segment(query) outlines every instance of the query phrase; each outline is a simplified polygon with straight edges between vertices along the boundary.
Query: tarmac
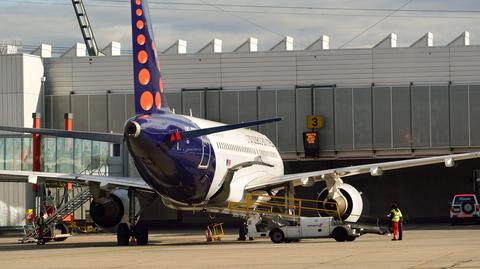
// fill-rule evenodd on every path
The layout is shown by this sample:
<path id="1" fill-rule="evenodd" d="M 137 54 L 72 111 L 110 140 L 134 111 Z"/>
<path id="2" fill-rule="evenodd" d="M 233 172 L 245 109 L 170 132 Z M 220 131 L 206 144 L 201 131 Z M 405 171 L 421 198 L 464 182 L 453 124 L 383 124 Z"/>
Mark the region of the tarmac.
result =
<path id="1" fill-rule="evenodd" d="M 221 242 L 206 242 L 202 230 L 198 230 L 154 232 L 150 233 L 150 244 L 146 246 L 136 246 L 120 247 L 116 246 L 116 236 L 112 234 L 79 235 L 70 237 L 64 242 L 55 242 L 40 246 L 33 244 L 18 244 L 18 237 L 0 237 L 0 268 L 10 269 L 19 268 L 151 268 L 226 268 L 230 269 L 239 268 L 306 268 L 386 268 L 390 269 L 401 268 L 480 268 L 480 224 L 469 226 L 458 226 L 412 227 L 404 233 L 404 241 L 391 241 L 389 236 L 371 234 L 365 235 L 352 242 L 336 242 L 332 239 L 307 239 L 297 243 L 288 243 L 274 244 L 268 239 L 257 239 L 253 241 L 237 241 L 235 232 L 229 230 Z"/>

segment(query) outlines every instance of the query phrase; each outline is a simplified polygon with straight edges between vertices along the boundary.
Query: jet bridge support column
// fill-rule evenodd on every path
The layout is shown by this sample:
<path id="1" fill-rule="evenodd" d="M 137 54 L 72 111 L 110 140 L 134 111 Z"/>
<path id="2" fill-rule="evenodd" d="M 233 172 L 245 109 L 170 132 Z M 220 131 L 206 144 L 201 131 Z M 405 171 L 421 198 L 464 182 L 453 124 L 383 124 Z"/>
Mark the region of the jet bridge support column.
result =
<path id="1" fill-rule="evenodd" d="M 73 129 L 73 114 L 71 113 L 65 113 L 64 116 L 64 129 L 67 131 L 72 131 Z M 65 199 L 65 203 L 68 203 L 69 201 L 69 191 L 73 189 L 73 184 L 71 183 L 67 183 L 65 187 L 66 189 L 66 194 L 64 198 Z M 73 213 L 66 218 L 72 221 L 74 220 L 73 215 Z M 73 143 L 73 139 L 69 139 L 71 140 L 71 143 L 69 144 L 73 149 L 74 147 Z M 72 171 L 74 170 L 72 166 Z"/>
<path id="2" fill-rule="evenodd" d="M 39 134 L 32 134 L 32 149 L 33 153 L 32 164 L 32 172 L 40 172 L 40 165 L 41 143 L 41 138 Z M 40 209 L 41 201 L 41 197 L 42 192 L 41 191 L 42 189 L 44 194 L 44 189 L 39 185 L 37 183 L 33 183 L 31 188 L 32 192 L 32 200 L 28 208 L 34 208 L 36 214 L 40 214 L 41 208 Z M 32 128 L 41 128 L 41 113 L 32 113 L 33 124 Z"/>
<path id="3" fill-rule="evenodd" d="M 285 211 L 290 215 L 295 215 L 295 191 L 294 187 L 293 182 L 289 182 L 291 183 L 286 184 L 285 189 L 285 207 L 286 205 Z"/>
<path id="4" fill-rule="evenodd" d="M 32 138 L 33 140 L 33 158 L 32 169 L 35 173 L 40 171 L 40 147 L 41 139 L 39 134 L 33 134 Z M 40 113 L 34 113 L 32 114 L 33 122 L 33 128 L 41 128 L 41 117 Z M 35 192 L 35 184 L 33 186 Z"/>

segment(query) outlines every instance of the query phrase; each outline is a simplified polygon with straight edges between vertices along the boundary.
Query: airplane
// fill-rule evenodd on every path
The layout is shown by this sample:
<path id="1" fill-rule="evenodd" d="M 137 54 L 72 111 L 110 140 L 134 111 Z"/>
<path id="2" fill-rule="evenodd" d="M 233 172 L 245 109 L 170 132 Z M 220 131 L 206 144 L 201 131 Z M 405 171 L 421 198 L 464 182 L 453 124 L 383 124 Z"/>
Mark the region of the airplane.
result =
<path id="1" fill-rule="evenodd" d="M 96 224 L 102 227 L 117 229 L 117 245 L 127 245 L 131 237 L 136 238 L 138 245 L 148 245 L 148 228 L 138 220 L 141 207 L 134 193 L 143 192 L 151 193 L 154 198 L 160 197 L 166 206 L 179 210 L 201 210 L 208 212 L 226 207 L 229 202 L 239 202 L 244 200 L 247 194 L 260 191 L 271 194 L 283 189 L 290 190 L 296 186 L 311 187 L 315 182 L 323 181 L 327 184 L 320 197 L 325 201 L 334 202 L 344 221 L 356 222 L 362 214 L 363 204 L 360 192 L 352 186 L 342 181 L 346 177 L 369 173 L 373 176 L 380 176 L 384 171 L 444 162 L 446 167 L 452 167 L 456 161 L 480 157 L 480 152 L 466 153 L 354 166 L 285 175 L 282 159 L 276 147 L 265 135 L 246 128 L 276 122 L 282 118 L 274 118 L 228 125 L 198 118 L 173 113 L 168 105 L 164 90 L 164 84 L 150 18 L 147 0 L 131 0 L 131 14 L 135 107 L 136 115 L 126 121 L 123 133 L 106 133 L 71 131 L 0 126 L 0 130 L 6 131 L 109 142 L 118 144 L 125 143 L 141 178 L 110 177 L 89 175 L 18 171 L 0 171 L 0 180 L 34 182 L 41 180 L 87 183 L 93 195 L 90 213 Z"/>

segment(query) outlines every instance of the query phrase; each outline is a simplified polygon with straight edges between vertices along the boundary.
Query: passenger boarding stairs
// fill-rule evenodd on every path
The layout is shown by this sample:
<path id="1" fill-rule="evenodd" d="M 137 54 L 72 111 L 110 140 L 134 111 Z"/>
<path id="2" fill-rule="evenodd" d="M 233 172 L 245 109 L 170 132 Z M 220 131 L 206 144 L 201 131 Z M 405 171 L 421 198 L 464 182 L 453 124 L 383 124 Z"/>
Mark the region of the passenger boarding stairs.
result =
<path id="1" fill-rule="evenodd" d="M 93 196 L 89 189 L 87 189 L 77 195 L 70 201 L 61 207 L 52 215 L 48 217 L 45 221 L 45 225 L 44 234 L 47 234 L 50 229 L 55 228 L 56 223 L 60 222 L 66 217 L 71 214 L 92 198 Z M 23 242 L 28 241 L 29 238 L 36 238 L 37 229 L 30 229 L 24 233 L 26 234 L 19 241 Z"/>

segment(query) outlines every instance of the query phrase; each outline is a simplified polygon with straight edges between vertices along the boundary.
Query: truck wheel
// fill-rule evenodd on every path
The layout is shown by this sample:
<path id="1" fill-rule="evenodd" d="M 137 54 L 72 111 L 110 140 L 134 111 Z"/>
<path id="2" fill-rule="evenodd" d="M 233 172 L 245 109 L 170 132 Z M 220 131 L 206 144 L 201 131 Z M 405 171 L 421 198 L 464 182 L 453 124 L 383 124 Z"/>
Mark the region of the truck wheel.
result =
<path id="1" fill-rule="evenodd" d="M 68 234 L 69 232 L 68 228 L 65 223 L 61 222 L 55 226 L 55 230 L 59 230 L 60 232 L 60 234 Z M 58 238 L 54 238 L 54 241 L 64 241 L 68 238 L 66 237 L 62 237 Z"/>
<path id="2" fill-rule="evenodd" d="M 352 241 L 353 241 L 358 237 L 354 236 L 348 236 L 347 239 L 347 241 L 351 242 Z"/>
<path id="3" fill-rule="evenodd" d="M 274 243 L 281 243 L 285 241 L 285 237 L 283 232 L 280 230 L 277 229 L 272 231 L 271 230 L 270 235 L 271 241 Z"/>
<path id="4" fill-rule="evenodd" d="M 332 233 L 332 237 L 338 242 L 343 242 L 347 241 L 348 237 L 348 233 L 345 228 L 339 227 L 338 227 L 334 229 Z"/>

